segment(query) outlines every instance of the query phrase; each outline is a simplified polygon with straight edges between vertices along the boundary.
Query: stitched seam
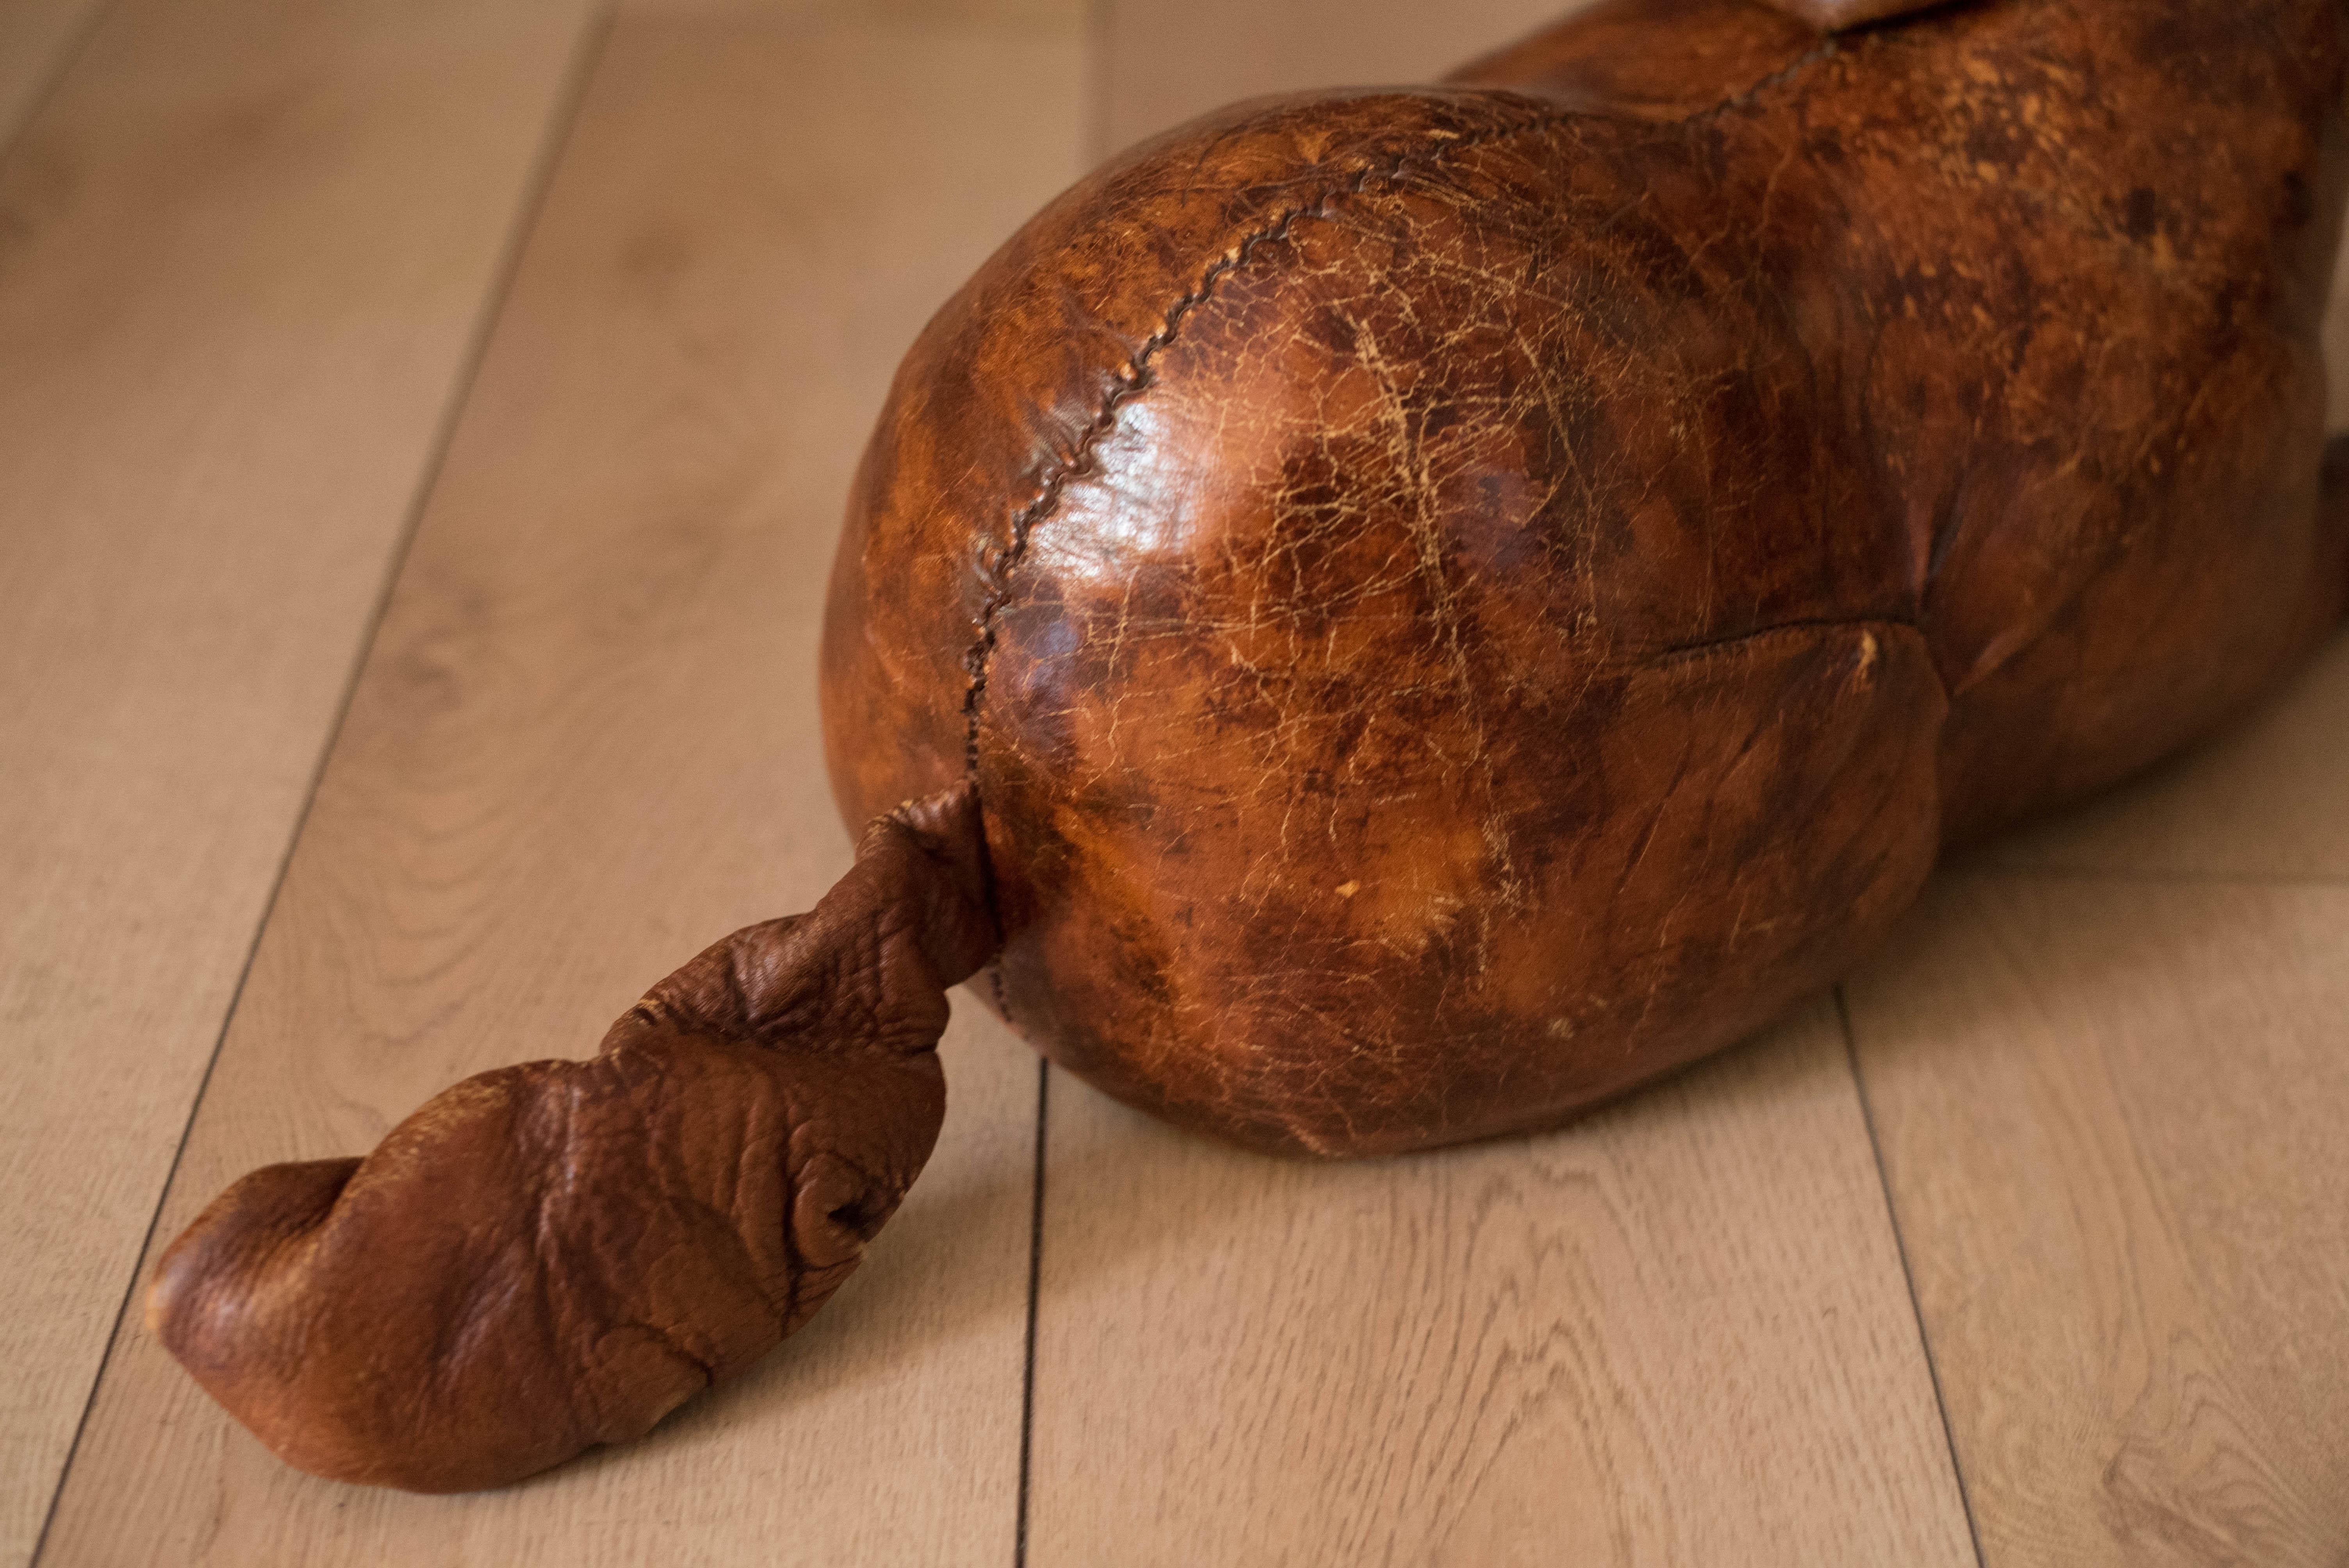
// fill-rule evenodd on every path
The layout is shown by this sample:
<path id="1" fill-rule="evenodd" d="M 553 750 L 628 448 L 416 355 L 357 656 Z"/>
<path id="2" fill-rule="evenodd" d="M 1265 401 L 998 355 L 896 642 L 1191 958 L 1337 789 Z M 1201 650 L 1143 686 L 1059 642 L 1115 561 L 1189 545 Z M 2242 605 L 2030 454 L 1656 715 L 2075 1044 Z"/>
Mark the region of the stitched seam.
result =
<path id="1" fill-rule="evenodd" d="M 1361 192 L 1372 178 L 1395 180 L 1423 150 L 1414 146 L 1367 165 L 1310 202 L 1288 207 L 1270 222 L 1248 232 L 1207 265 L 1198 284 L 1166 309 L 1161 326 L 1141 344 L 1116 374 L 1116 382 L 1067 457 L 1052 465 L 1034 499 L 1012 517 L 1009 542 L 999 551 L 990 542 L 979 552 L 979 572 L 993 585 L 978 617 L 978 633 L 962 660 L 969 680 L 962 707 L 966 728 L 965 777 L 977 786 L 980 709 L 998 635 L 997 618 L 1012 597 L 1011 577 L 1024 559 L 1034 527 L 1053 512 L 1070 480 L 1094 473 L 1094 449 L 1115 427 L 1120 410 L 1154 384 L 1153 363 L 1175 339 L 1185 318 L 1211 300 L 1220 280 L 1246 264 L 1262 243 L 1284 240 L 1301 220 L 1328 218 L 1339 199 Z M 1426 158 L 1431 166 L 1448 155 L 1530 131 L 1570 123 L 1579 116 L 1551 111 L 1479 132 L 1457 136 L 1438 144 Z"/>
<path id="2" fill-rule="evenodd" d="M 977 621 L 977 634 L 961 660 L 968 678 L 962 707 L 965 728 L 965 782 L 978 796 L 980 715 L 998 636 L 997 618 L 1012 599 L 1011 577 L 1024 560 L 1034 527 L 1054 511 L 1069 481 L 1095 472 L 1093 451 L 1113 428 L 1122 408 L 1154 385 L 1153 362 L 1174 342 L 1185 319 L 1210 300 L 1220 279 L 1245 265 L 1262 243 L 1284 239 L 1305 218 L 1327 218 L 1340 197 L 1361 193 L 1373 177 L 1394 181 L 1423 150 L 1430 167 L 1473 147 L 1497 143 L 1527 132 L 1557 129 L 1599 116 L 1553 108 L 1483 131 L 1447 138 L 1430 150 L 1411 146 L 1365 166 L 1310 202 L 1285 208 L 1273 221 L 1250 232 L 1207 265 L 1198 284 L 1169 306 L 1159 327 L 1132 353 L 1069 456 L 1051 466 L 1034 498 L 1011 519 L 1009 541 L 999 551 L 990 541 L 978 551 L 979 573 L 990 585 Z M 1690 129 L 1752 102 L 1757 96 L 1785 83 L 1838 52 L 1837 41 L 1831 36 L 1785 67 L 1716 104 L 1671 123 Z M 999 1016 L 1010 1022 L 999 951 L 987 973 Z M 981 857 L 991 903 L 995 881 L 986 848 L 982 801 Z M 1497 96 L 1519 96 L 1504 89 L 1479 89 Z"/>
<path id="3" fill-rule="evenodd" d="M 1174 340 L 1185 319 L 1210 300 L 1221 278 L 1247 264 L 1256 249 L 1266 242 L 1283 240 L 1302 219 L 1328 217 L 1339 199 L 1362 191 L 1372 178 L 1396 179 L 1422 149 L 1414 146 L 1367 165 L 1310 202 L 1285 208 L 1273 221 L 1250 232 L 1207 265 L 1198 284 L 1170 305 L 1160 326 L 1131 355 L 1069 457 L 1052 465 L 1034 499 L 1012 517 L 1009 542 L 999 551 L 990 542 L 980 550 L 979 569 L 992 585 L 978 619 L 978 631 L 962 661 L 969 679 L 964 700 L 966 779 L 977 783 L 979 712 L 997 636 L 996 619 L 1012 597 L 1010 580 L 1025 555 L 1033 528 L 1054 511 L 1070 480 L 1092 474 L 1094 449 L 1114 427 L 1120 408 L 1149 389 L 1154 380 L 1151 365 Z M 1723 100 L 1671 123 L 1691 128 L 1753 102 L 1755 98 L 1795 78 L 1839 52 L 1839 41 L 1831 36 L 1793 61 Z M 1427 153 L 1430 165 L 1470 148 L 1594 118 L 1585 111 L 1548 110 L 1489 129 L 1444 139 Z"/>

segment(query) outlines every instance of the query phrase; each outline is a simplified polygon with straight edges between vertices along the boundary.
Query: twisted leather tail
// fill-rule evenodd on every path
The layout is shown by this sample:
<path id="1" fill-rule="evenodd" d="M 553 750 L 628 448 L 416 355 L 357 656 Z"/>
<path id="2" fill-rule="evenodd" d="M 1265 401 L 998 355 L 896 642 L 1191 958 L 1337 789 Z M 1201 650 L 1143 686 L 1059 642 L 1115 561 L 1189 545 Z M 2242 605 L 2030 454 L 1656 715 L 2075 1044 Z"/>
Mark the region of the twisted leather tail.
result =
<path id="1" fill-rule="evenodd" d="M 559 1463 L 593 1445 L 634 1439 L 700 1389 L 746 1368 L 812 1315 L 850 1272 L 928 1158 L 943 1118 L 944 1085 L 934 1047 L 950 1014 L 945 989 L 978 970 L 1000 943 L 988 898 L 976 798 L 964 786 L 883 816 L 864 835 L 854 866 L 810 913 L 737 931 L 663 981 L 614 1025 L 593 1060 L 528 1062 L 460 1082 L 411 1115 L 368 1157 L 264 1167 L 229 1187 L 163 1253 L 148 1299 L 150 1326 L 201 1385 L 289 1464 L 334 1479 L 440 1492 L 496 1487 Z"/>

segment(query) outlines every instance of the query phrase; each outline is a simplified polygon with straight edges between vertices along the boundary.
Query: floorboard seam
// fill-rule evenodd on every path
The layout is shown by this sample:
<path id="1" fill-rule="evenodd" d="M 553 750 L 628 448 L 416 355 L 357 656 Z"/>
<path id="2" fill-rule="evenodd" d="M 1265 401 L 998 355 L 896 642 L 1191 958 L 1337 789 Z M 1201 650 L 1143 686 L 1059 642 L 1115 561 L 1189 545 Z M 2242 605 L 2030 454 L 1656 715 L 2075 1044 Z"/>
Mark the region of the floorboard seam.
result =
<path id="1" fill-rule="evenodd" d="M 338 706 L 329 724 L 202 1073 L 118 1307 L 100 1363 L 93 1377 L 26 1568 L 39 1568 L 65 1490 L 140 1279 L 146 1274 L 159 1225 L 226 1039 L 238 1013 L 255 957 L 284 889 L 285 881 L 383 625 L 487 348 L 570 137 L 587 85 L 611 30 L 616 0 L 603 0 L 580 30 L 488 286 L 385 572 L 381 588 L 368 614 Z"/>
<path id="2" fill-rule="evenodd" d="M 1028 1557 L 1034 1408 L 1047 1148 L 1046 1144 L 1050 1063 L 1040 1057 L 1031 1191 L 1030 1238 L 1019 1464 L 1014 1568 L 1025 1568 Z"/>
<path id="3" fill-rule="evenodd" d="M 1945 1446 L 1963 1511 L 1977 1568 L 1986 1568 L 1980 1530 L 1954 1438 L 1954 1432 L 1937 1365 L 1917 1292 L 1915 1278 L 1894 1203 L 1877 1126 L 1857 1057 L 1856 1036 L 1844 987 L 1837 985 L 1833 995 L 1848 1065 L 1879 1183 L 1879 1191 L 1895 1245 L 1945 1440 Z"/>

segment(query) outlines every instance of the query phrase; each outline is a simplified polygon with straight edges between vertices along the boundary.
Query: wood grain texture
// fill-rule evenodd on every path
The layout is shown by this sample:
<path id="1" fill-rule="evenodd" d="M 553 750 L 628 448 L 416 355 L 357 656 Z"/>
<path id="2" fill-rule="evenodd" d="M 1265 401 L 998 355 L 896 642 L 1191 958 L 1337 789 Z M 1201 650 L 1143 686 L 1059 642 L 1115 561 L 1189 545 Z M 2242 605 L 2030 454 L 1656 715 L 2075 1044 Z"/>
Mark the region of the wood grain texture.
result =
<path id="1" fill-rule="evenodd" d="M 513 4 L 127 0 L 101 27 L 0 164 L 0 567 L 9 603 L 0 625 L 0 1197 L 12 1293 L 0 1343 L 0 1563 L 22 1563 L 32 1549 L 203 1071 L 472 344 L 587 15 L 583 0 Z"/>
<path id="2" fill-rule="evenodd" d="M 1073 167 L 1078 29 L 777 24 L 743 20 L 621 20 L 611 32 L 318 793 L 161 1218 L 168 1237 L 230 1179 L 259 1162 L 364 1150 L 431 1091 L 475 1069 L 535 1057 L 585 1054 L 643 986 L 730 928 L 808 905 L 848 861 L 816 750 L 814 637 L 840 495 L 891 367 L 931 307 Z M 133 1321 L 122 1331 L 48 1541 L 47 1563 L 1003 1562 L 1014 1535 L 1036 1068 L 997 1028 L 964 1020 L 947 1042 L 948 1124 L 930 1173 L 819 1322 L 740 1385 L 689 1406 L 646 1443 L 495 1494 L 429 1499 L 340 1487 L 288 1471 L 211 1404 Z"/>
<path id="3" fill-rule="evenodd" d="M 106 0 L 11 0 L 0 8 L 0 151 L 4 151 L 82 45 L 104 7 Z"/>
<path id="4" fill-rule="evenodd" d="M 2349 889 L 2122 884 L 1960 876 L 1940 883 L 1894 951 L 1848 988 L 1861 1067 L 1989 1564 L 2320 1564 L 2349 1559 L 2349 1171 L 2339 1130 L 2349 1116 Z"/>
<path id="5" fill-rule="evenodd" d="M 1971 1563 L 1966 1522 L 1834 1012 L 1819 1005 L 1793 1025 L 1561 1133 L 1379 1163 L 1315 1166 L 1242 1154 L 1170 1131 L 1055 1073 L 1051 1094 L 1035 1405 L 1030 1562 L 1036 1563 Z"/>

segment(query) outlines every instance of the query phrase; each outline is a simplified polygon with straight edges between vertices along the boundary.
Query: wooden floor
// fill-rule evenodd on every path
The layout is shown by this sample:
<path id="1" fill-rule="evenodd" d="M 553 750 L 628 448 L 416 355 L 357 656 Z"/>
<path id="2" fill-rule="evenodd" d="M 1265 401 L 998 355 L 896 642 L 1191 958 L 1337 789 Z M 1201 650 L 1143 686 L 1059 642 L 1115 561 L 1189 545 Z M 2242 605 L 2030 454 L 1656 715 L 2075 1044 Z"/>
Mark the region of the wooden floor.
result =
<path id="1" fill-rule="evenodd" d="M 508 1060 L 585 1052 L 644 984 L 731 926 L 805 905 L 847 861 L 816 750 L 812 657 L 824 572 L 849 472 L 895 361 L 928 313 L 1023 216 L 1105 150 L 1230 98 L 1288 87 L 1422 77 L 1542 21 L 1553 0 L 8 0 L 0 26 L 0 944 L 1 1564 L 1055 1563 L 2349 1564 L 2349 640 L 2242 728 L 2116 798 L 1947 870 L 1882 960 L 1769 1037 L 1560 1135 L 1383 1164 L 1312 1169 L 1210 1148 L 1100 1099 L 962 1005 L 945 1048 L 953 1099 L 938 1157 L 868 1263 L 814 1326 L 743 1382 L 688 1407 L 647 1440 L 496 1494 L 433 1500 L 338 1487 L 286 1471 L 197 1392 L 143 1331 L 135 1295 L 153 1250 L 230 1178 L 260 1162 L 357 1152 L 449 1080 Z"/>

